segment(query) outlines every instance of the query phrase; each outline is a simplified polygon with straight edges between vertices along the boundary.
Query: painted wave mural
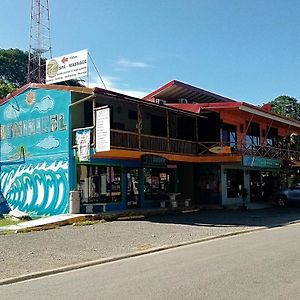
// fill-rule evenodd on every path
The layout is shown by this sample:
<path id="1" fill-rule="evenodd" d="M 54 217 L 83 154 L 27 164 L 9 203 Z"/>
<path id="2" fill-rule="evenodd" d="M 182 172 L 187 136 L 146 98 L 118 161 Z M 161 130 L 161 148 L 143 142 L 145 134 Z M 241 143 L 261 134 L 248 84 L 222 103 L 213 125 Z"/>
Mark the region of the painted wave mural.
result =
<path id="1" fill-rule="evenodd" d="M 11 168 L 2 167 L 2 170 L 0 178 L 1 182 L 1 189 L 6 200 L 12 208 L 17 208 L 23 211 L 29 211 L 31 215 L 54 215 L 68 212 L 68 193 L 69 189 L 68 178 L 68 161 L 57 161 L 50 163 L 45 161 L 37 164 L 31 164 L 21 165 L 15 168 Z"/>

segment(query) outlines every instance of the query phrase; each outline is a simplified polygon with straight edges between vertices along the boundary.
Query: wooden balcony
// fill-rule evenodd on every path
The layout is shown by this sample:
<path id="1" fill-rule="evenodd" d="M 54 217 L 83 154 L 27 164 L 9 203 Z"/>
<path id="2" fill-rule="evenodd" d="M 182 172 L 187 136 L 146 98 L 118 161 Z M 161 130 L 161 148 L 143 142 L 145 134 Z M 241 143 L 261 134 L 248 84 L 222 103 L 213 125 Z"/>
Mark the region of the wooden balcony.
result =
<path id="1" fill-rule="evenodd" d="M 193 141 L 148 135 L 135 132 L 111 129 L 111 149 L 134 150 L 148 152 L 162 153 L 193 156 L 214 156 L 218 155 L 229 156 L 255 156 L 276 159 L 280 159 L 286 161 L 300 161 L 300 151 L 287 148 L 276 147 L 265 145 L 257 145 L 242 143 L 231 144 L 230 146 L 223 144 L 219 141 L 205 142 Z M 91 146 L 93 143 L 93 136 L 91 136 Z M 73 136 L 73 140 L 75 145 L 75 136 Z"/>
<path id="2" fill-rule="evenodd" d="M 284 148 L 262 145 L 247 145 L 244 143 L 237 143 L 229 146 L 218 141 L 208 142 L 201 142 L 178 139 L 140 134 L 140 139 L 138 133 L 111 129 L 111 144 L 112 148 L 145 151 L 149 151 L 165 153 L 199 156 L 216 155 L 220 154 L 231 155 L 240 155 L 257 156 L 276 159 L 299 161 L 300 159 L 300 151 Z M 220 150 L 220 153 L 215 153 L 211 150 L 217 148 L 222 149 L 229 148 L 229 151 L 224 151 Z"/>

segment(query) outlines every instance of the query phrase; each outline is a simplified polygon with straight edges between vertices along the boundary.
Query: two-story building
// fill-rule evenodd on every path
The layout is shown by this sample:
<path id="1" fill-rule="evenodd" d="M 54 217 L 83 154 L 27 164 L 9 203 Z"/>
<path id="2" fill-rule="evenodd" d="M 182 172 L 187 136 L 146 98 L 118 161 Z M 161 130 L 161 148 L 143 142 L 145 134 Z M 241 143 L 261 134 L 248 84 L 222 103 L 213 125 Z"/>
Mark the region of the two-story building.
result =
<path id="1" fill-rule="evenodd" d="M 224 205 L 240 203 L 240 188 L 246 188 L 249 192 L 247 201 L 260 201 L 269 199 L 270 186 L 278 187 L 282 181 L 284 185 L 288 176 L 288 166 L 299 159 L 297 148 L 291 150 L 291 144 L 287 139 L 291 133 L 300 133 L 300 123 L 243 102 L 238 102 L 177 81 L 173 81 L 141 99 L 98 88 L 94 89 L 53 85 L 28 84 L 0 102 L 0 118 L 1 122 L 0 185 L 2 194 L 10 206 L 37 215 L 51 215 L 69 212 L 70 191 L 78 191 L 80 195 L 80 212 L 92 212 L 159 207 L 160 201 L 171 195 L 178 193 L 182 199 L 190 199 L 193 205 L 212 203 Z M 100 110 L 107 113 L 109 144 L 106 150 L 99 151 L 98 114 Z M 79 141 L 80 134 L 87 134 L 89 138 Z M 84 160 L 79 154 L 84 149 Z"/>
<path id="2" fill-rule="evenodd" d="M 195 185 L 196 195 L 206 195 L 203 201 L 197 196 L 197 200 L 207 202 L 207 194 L 218 193 L 217 201 L 223 205 L 237 204 L 242 201 L 240 190 L 245 188 L 248 194 L 247 202 L 269 201 L 275 191 L 292 183 L 296 178 L 299 172 L 292 167 L 299 165 L 299 143 L 300 121 L 272 113 L 269 105 L 259 107 L 243 102 L 234 101 L 187 84 L 174 80 L 147 95 L 145 99 L 152 102 L 161 103 L 167 106 L 204 115 L 209 111 L 217 114 L 215 123 L 209 128 L 201 127 L 200 130 L 206 131 L 207 135 L 203 134 L 198 142 L 204 145 L 210 144 L 208 151 L 217 155 L 227 152 L 227 157 L 223 156 L 221 162 L 205 164 L 201 163 L 196 166 L 195 180 L 200 182 L 200 189 Z M 219 189 L 215 188 L 215 179 L 213 169 L 218 175 Z M 239 158 L 234 163 L 230 161 L 232 156 Z M 201 156 L 205 153 L 200 150 L 197 154 Z M 217 146 L 210 146 L 214 141 Z M 213 197 L 209 197 L 211 201 L 215 202 Z M 201 192 L 206 190 L 206 194 Z"/>

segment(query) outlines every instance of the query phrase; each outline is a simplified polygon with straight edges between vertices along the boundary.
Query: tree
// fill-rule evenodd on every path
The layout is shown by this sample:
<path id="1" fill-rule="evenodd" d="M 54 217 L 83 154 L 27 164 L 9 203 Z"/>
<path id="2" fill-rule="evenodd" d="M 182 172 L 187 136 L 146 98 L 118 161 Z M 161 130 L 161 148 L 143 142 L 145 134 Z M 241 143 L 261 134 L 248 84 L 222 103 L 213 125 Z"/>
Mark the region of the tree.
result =
<path id="1" fill-rule="evenodd" d="M 0 79 L 2 82 L 14 84 L 16 87 L 20 87 L 26 84 L 27 80 L 26 79 L 27 75 L 28 57 L 28 53 L 18 49 L 0 49 Z"/>
<path id="2" fill-rule="evenodd" d="M 287 116 L 295 119 L 300 120 L 300 104 L 297 100 L 296 98 L 288 96 L 280 96 L 271 101 L 270 103 L 272 107 L 272 111 L 281 115 Z"/>
<path id="3" fill-rule="evenodd" d="M 28 59 L 28 53 L 18 49 L 0 49 L 0 99 L 6 97 L 7 95 L 25 84 L 26 84 L 27 69 Z"/>
<path id="4" fill-rule="evenodd" d="M 17 88 L 14 84 L 8 83 L 6 83 L 2 81 L 0 81 L 0 99 L 4 98 L 9 94 L 16 90 Z"/>
<path id="5" fill-rule="evenodd" d="M 300 121 L 300 104 L 297 100 L 296 98 L 288 96 L 279 96 L 269 103 L 272 107 L 271 111 L 272 111 L 281 115 L 287 116 L 295 119 L 299 121 Z M 290 148 L 299 149 L 299 136 L 293 133 L 288 136 L 287 136 L 283 139 L 282 143 L 286 145 L 288 144 Z"/>

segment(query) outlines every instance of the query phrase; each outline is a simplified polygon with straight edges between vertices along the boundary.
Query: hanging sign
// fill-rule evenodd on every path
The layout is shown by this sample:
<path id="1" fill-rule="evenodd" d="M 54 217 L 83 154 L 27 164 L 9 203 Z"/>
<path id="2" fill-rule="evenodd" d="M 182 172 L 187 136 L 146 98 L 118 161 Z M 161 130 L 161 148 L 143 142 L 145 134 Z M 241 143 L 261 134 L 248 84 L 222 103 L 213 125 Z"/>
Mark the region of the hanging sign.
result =
<path id="1" fill-rule="evenodd" d="M 280 168 L 281 166 L 281 160 L 277 159 L 269 158 L 254 156 L 243 156 L 243 166 L 255 167 L 266 168 Z"/>
<path id="2" fill-rule="evenodd" d="M 168 160 L 165 158 L 160 156 L 154 155 L 146 154 L 141 156 L 141 161 L 144 167 L 154 167 L 167 168 Z"/>
<path id="3" fill-rule="evenodd" d="M 85 130 L 80 130 L 76 131 L 76 138 L 77 150 L 78 160 L 81 161 L 90 161 L 90 144 L 91 130 L 89 129 L 83 129 Z"/>
<path id="4" fill-rule="evenodd" d="M 97 152 L 110 151 L 110 111 L 109 107 L 105 106 L 106 107 L 101 107 L 96 109 L 95 111 L 96 127 L 96 136 L 95 151 Z"/>
<path id="5" fill-rule="evenodd" d="M 46 84 L 49 84 L 66 81 L 72 79 L 80 78 L 86 76 L 88 71 L 88 53 L 87 49 L 76 52 L 55 58 L 47 60 L 46 63 Z"/>

